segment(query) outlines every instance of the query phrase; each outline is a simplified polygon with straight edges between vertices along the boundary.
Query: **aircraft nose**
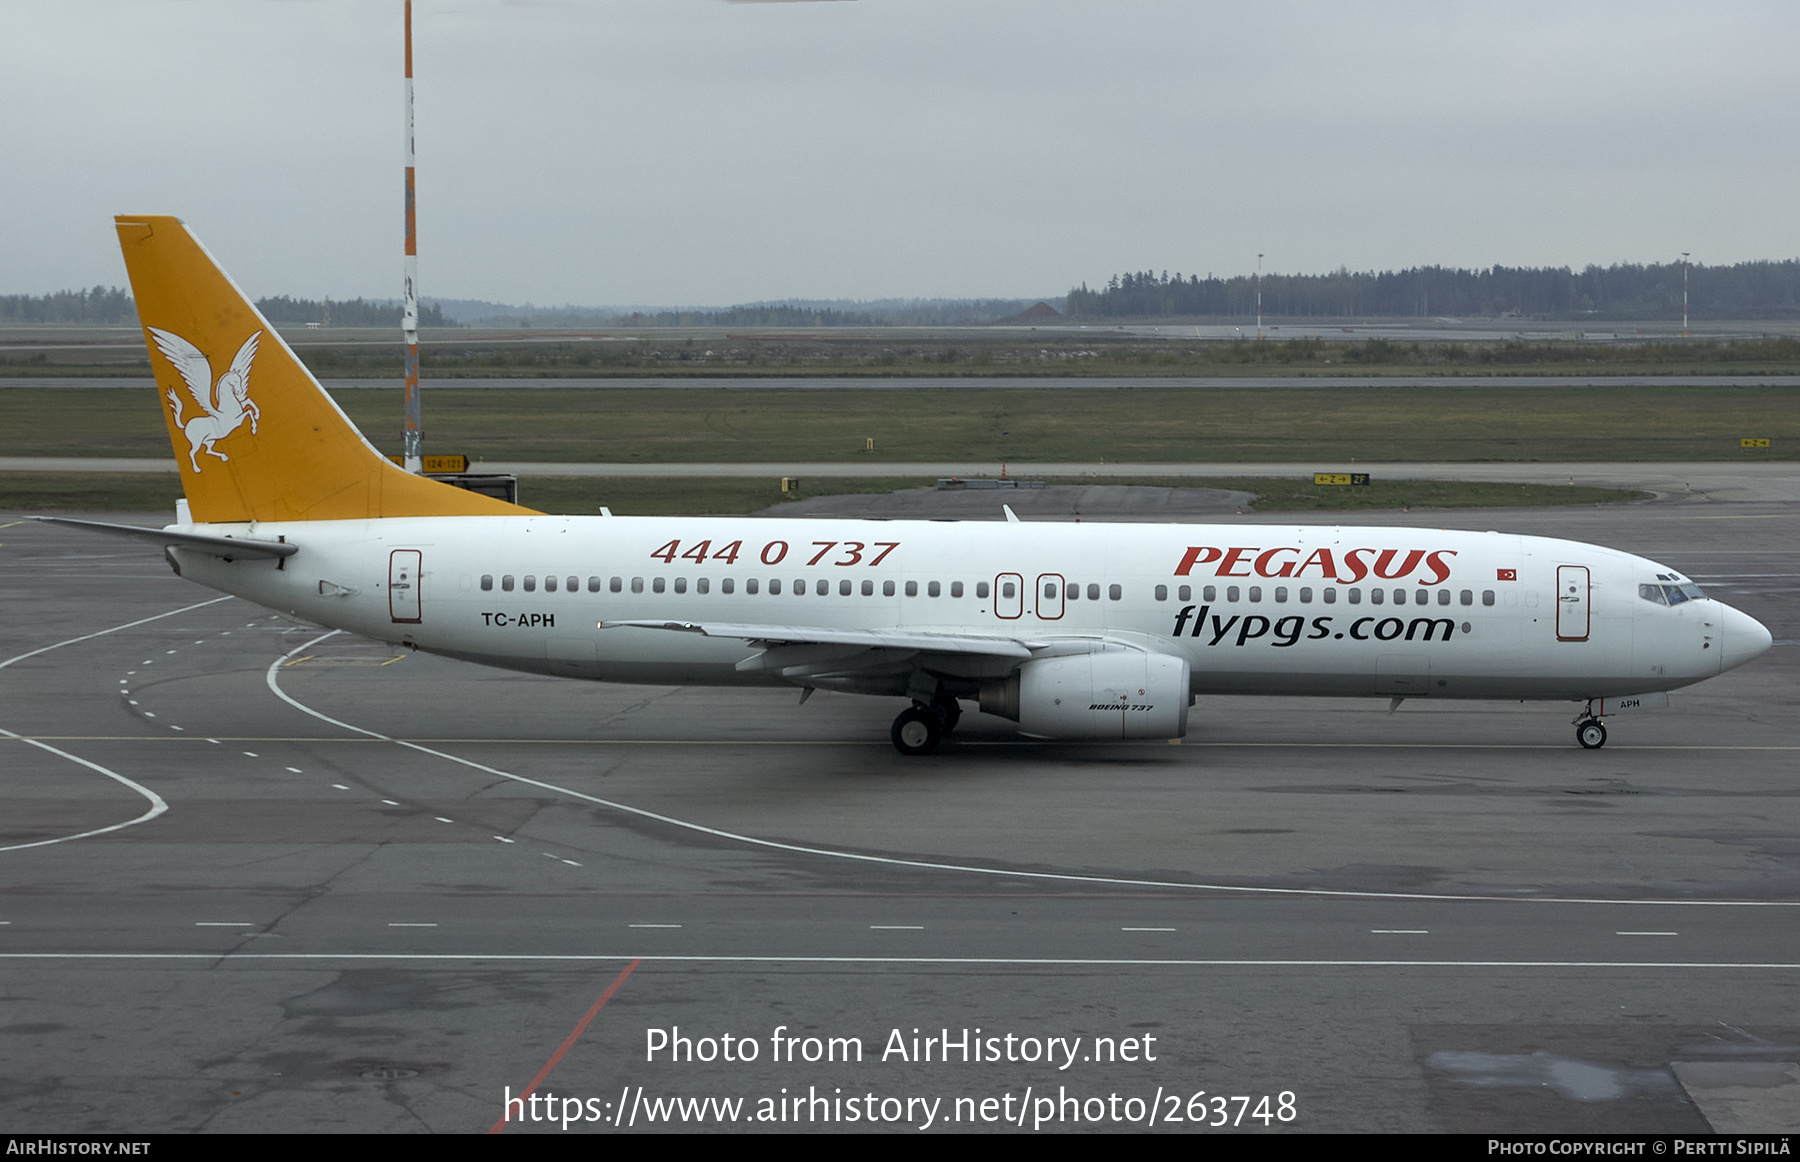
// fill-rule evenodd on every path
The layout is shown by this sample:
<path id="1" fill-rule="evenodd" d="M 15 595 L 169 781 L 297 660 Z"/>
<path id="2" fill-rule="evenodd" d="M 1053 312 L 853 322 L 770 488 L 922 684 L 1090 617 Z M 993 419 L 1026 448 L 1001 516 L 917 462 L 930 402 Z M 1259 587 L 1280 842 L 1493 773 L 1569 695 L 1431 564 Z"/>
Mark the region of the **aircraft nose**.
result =
<path id="1" fill-rule="evenodd" d="M 1768 651 L 1772 645 L 1772 636 L 1769 630 L 1754 618 L 1730 606 L 1724 606 L 1720 665 L 1722 670 L 1734 668 L 1750 661 Z"/>

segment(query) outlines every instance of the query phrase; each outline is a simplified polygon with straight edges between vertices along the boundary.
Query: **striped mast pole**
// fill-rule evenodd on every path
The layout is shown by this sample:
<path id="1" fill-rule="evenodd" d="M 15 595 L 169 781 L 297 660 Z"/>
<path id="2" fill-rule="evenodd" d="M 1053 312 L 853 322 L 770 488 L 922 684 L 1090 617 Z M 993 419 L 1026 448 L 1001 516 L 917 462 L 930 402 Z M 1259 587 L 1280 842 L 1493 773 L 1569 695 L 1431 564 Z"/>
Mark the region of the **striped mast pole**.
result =
<path id="1" fill-rule="evenodd" d="M 405 0 L 404 10 L 405 44 L 405 100 L 404 133 L 405 185 L 404 197 L 405 225 L 404 289 L 402 327 L 406 346 L 405 369 L 405 427 L 403 449 L 403 468 L 416 475 L 422 472 L 421 416 L 419 385 L 417 267 L 412 38 L 412 2 Z"/>

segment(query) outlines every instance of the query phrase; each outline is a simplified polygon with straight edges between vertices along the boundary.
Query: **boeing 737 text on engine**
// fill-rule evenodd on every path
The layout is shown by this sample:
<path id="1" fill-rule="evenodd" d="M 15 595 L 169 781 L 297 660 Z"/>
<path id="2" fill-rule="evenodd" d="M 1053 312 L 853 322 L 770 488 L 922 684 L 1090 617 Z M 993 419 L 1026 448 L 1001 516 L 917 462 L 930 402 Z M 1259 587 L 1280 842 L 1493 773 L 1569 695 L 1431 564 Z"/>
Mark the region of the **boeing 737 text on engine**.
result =
<path id="1" fill-rule="evenodd" d="M 1180 738 L 1199 694 L 1315 695 L 1576 701 L 1580 745 L 1603 746 L 1606 712 L 1664 701 L 1664 694 L 1747 662 L 1770 648 L 1769 631 L 1663 564 L 1591 544 L 1494 533 L 1297 527 L 549 516 L 401 471 L 370 445 L 177 218 L 127 215 L 116 221 L 186 497 L 176 523 L 160 530 L 67 521 L 159 543 L 181 577 L 315 622 L 444 656 L 540 674 L 636 683 L 785 686 L 904 698 L 890 737 L 904 754 L 927 754 L 957 725 L 963 701 L 1015 722 L 1023 735 L 1051 739 Z"/>

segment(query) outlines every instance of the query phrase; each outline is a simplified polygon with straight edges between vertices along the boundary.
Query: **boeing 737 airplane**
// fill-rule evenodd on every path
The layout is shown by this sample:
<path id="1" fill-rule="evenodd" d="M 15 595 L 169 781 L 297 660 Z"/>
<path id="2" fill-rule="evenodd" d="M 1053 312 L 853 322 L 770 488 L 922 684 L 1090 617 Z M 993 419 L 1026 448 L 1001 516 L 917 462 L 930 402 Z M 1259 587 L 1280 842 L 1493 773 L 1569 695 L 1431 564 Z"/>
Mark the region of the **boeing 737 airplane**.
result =
<path id="1" fill-rule="evenodd" d="M 903 754 L 927 754 L 956 726 L 965 700 L 1041 739 L 1170 739 L 1187 734 L 1190 704 L 1202 693 L 1575 701 L 1579 745 L 1602 747 L 1607 713 L 1666 702 L 1666 693 L 1746 663 L 1771 648 L 1771 633 L 1753 618 L 1706 596 L 1683 574 L 1650 560 L 1590 544 L 1525 536 L 1422 529 L 1055 523 L 975 522 L 549 516 L 401 471 L 363 438 L 280 337 L 175 217 L 123 215 L 116 222 L 186 496 L 171 526 L 153 529 L 63 520 L 160 544 L 179 576 L 313 622 L 448 657 L 541 674 L 633 683 L 785 686 L 904 698 L 890 737 Z"/>

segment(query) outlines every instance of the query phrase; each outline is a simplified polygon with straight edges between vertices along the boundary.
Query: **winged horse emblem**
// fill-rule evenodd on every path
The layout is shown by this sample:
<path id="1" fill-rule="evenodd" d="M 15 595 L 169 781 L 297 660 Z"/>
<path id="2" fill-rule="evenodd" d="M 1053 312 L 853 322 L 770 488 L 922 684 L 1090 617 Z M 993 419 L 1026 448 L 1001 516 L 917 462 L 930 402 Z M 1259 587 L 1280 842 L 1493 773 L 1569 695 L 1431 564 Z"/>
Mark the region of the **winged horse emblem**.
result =
<path id="1" fill-rule="evenodd" d="M 197 458 L 202 451 L 228 463 L 229 457 L 213 446 L 236 430 L 248 419 L 254 435 L 261 412 L 248 394 L 248 375 L 262 332 L 254 332 L 239 349 L 226 372 L 213 382 L 211 365 L 203 353 L 186 340 L 170 332 L 153 327 L 148 328 L 159 351 L 175 366 L 204 414 L 183 421 L 183 401 L 174 388 L 167 391 L 177 427 L 181 427 L 190 445 L 190 462 L 196 474 L 200 469 Z"/>

